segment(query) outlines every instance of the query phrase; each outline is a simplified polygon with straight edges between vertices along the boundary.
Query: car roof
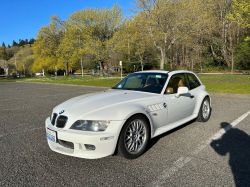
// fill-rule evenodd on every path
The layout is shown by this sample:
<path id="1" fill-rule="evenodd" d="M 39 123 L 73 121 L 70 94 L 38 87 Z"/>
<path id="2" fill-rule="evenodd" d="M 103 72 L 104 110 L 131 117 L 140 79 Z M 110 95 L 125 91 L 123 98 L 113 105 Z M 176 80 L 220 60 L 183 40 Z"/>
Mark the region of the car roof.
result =
<path id="1" fill-rule="evenodd" d="M 162 73 L 167 74 L 171 72 L 172 74 L 179 73 L 193 73 L 193 72 L 185 70 L 175 70 L 171 71 L 161 70 L 148 70 L 144 71 L 140 71 L 135 73 Z"/>
<path id="2" fill-rule="evenodd" d="M 143 71 L 139 71 L 134 73 L 162 73 L 166 74 L 170 71 L 160 70 L 147 70 Z"/>

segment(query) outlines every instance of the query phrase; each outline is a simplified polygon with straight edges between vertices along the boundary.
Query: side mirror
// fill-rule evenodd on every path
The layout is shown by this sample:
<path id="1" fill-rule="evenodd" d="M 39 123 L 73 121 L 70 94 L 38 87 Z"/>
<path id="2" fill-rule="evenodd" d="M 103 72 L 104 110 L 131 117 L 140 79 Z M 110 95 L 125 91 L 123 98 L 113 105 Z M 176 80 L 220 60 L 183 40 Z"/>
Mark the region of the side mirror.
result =
<path id="1" fill-rule="evenodd" d="M 189 91 L 187 87 L 179 87 L 177 92 L 176 97 L 179 98 L 181 94 L 185 94 L 189 93 Z"/>

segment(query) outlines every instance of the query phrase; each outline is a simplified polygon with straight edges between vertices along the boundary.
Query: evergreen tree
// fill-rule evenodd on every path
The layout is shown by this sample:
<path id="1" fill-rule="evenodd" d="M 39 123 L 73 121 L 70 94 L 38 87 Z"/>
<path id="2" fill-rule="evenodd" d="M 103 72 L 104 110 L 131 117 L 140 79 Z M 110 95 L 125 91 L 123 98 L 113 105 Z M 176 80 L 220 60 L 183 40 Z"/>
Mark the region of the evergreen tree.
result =
<path id="1" fill-rule="evenodd" d="M 35 40 L 36 39 L 31 38 L 29 41 L 29 44 L 34 44 Z"/>
<path id="2" fill-rule="evenodd" d="M 11 47 L 8 43 L 8 48 L 12 48 Z"/>
<path id="3" fill-rule="evenodd" d="M 15 40 L 13 40 L 12 47 L 14 46 L 18 46 L 18 44 L 19 43 L 15 42 Z"/>
<path id="4" fill-rule="evenodd" d="M 6 48 L 4 41 L 2 44 L 2 47 Z"/>
<path id="5" fill-rule="evenodd" d="M 24 46 L 25 45 L 25 41 L 21 39 L 19 39 L 19 46 Z"/>

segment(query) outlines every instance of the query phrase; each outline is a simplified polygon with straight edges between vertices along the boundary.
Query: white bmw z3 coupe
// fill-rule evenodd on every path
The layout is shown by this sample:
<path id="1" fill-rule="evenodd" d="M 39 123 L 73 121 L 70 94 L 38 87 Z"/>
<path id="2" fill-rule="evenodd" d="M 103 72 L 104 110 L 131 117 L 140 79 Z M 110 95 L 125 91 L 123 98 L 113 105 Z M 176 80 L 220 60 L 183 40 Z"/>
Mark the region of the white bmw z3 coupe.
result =
<path id="1" fill-rule="evenodd" d="M 144 153 L 150 139 L 188 122 L 194 119 L 201 122 L 205 122 L 209 120 L 211 112 L 211 100 L 206 88 L 195 74 L 189 71 L 180 70 L 178 71 L 149 71 L 137 72 L 129 75 L 109 90 L 91 94 L 83 95 L 68 100 L 54 108 L 51 117 L 46 118 L 45 125 L 48 144 L 52 151 L 71 156 L 92 159 L 102 158 L 113 154 L 117 148 L 119 154 L 129 159 L 135 159 Z"/>

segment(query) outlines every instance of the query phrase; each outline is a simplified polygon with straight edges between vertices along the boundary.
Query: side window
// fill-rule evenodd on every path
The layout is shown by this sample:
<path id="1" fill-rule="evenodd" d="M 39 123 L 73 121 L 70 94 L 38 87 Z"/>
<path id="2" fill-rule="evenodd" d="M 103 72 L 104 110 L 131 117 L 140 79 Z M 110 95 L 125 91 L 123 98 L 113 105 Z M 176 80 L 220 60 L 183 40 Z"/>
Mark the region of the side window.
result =
<path id="1" fill-rule="evenodd" d="M 171 77 L 168 83 L 167 87 L 165 91 L 165 94 L 173 94 L 173 84 L 172 79 Z"/>
<path id="2" fill-rule="evenodd" d="M 201 85 L 199 81 L 198 80 L 195 75 L 191 74 L 188 73 L 187 75 L 189 80 L 190 90 L 191 90 Z"/>
<path id="3" fill-rule="evenodd" d="M 188 87 L 188 83 L 186 79 L 186 77 L 184 73 L 179 73 L 181 74 L 176 74 L 171 77 L 171 78 L 173 82 L 173 93 L 177 93 L 179 87 L 184 87 L 182 86 Z"/>

